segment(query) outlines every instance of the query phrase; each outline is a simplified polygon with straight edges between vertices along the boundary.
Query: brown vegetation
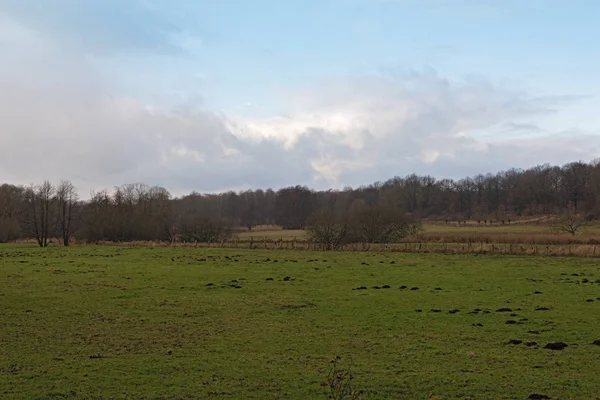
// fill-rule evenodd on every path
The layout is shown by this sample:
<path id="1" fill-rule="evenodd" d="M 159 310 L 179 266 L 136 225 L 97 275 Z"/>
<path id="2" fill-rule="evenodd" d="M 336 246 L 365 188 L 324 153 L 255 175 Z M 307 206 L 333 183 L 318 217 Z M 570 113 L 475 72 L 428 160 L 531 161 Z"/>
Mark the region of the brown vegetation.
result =
<path id="1" fill-rule="evenodd" d="M 561 167 L 545 165 L 523 170 L 509 170 L 497 174 L 479 175 L 455 181 L 447 179 L 437 180 L 429 176 L 412 175 L 354 189 L 314 191 L 302 186 L 289 187 L 278 190 L 261 190 L 215 194 L 194 193 L 174 199 L 165 188 L 136 184 L 126 185 L 93 193 L 90 199 L 80 202 L 73 186 L 66 181 L 55 187 L 48 182 L 28 188 L 0 184 L 0 242 L 34 238 L 42 248 L 53 238 L 67 245 L 74 239 L 81 242 L 181 241 L 190 242 L 216 242 L 227 240 L 237 226 L 251 233 L 259 225 L 277 224 L 287 230 L 304 229 L 310 223 L 314 241 L 330 248 L 353 242 L 379 243 L 403 240 L 411 242 L 462 243 L 518 243 L 540 245 L 577 244 L 594 244 L 596 239 L 580 232 L 583 225 L 600 215 L 600 164 L 576 162 Z M 408 216 L 415 220 L 439 220 L 446 227 L 511 227 L 528 217 L 543 215 L 558 215 L 556 221 L 560 221 L 571 212 L 577 219 L 561 226 L 558 230 L 571 232 L 572 239 L 566 239 L 561 235 L 508 233 L 503 236 L 481 232 L 459 232 L 415 234 L 404 221 Z M 330 220 L 317 233 L 314 214 L 327 212 Z"/>

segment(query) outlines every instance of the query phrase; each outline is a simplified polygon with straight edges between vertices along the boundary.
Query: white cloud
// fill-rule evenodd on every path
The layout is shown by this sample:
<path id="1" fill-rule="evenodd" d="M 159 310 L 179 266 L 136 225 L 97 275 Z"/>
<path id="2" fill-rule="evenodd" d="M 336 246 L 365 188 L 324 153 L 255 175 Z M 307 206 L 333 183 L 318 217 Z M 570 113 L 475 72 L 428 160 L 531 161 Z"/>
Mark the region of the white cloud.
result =
<path id="1" fill-rule="evenodd" d="M 525 131 L 535 124 L 536 118 L 553 113 L 564 104 L 580 99 L 561 96 L 539 98 L 497 87 L 485 81 L 450 82 L 431 71 L 394 77 L 368 76 L 323 82 L 299 92 L 288 92 L 282 101 L 288 113 L 264 118 L 238 118 L 187 105 L 177 108 L 153 107 L 124 93 L 116 82 L 85 55 L 62 43 L 60 37 L 30 29 L 24 24 L 0 18 L 0 48 L 3 52 L 3 61 L 0 65 L 0 176 L 7 182 L 26 184 L 46 179 L 72 179 L 86 196 L 89 190 L 138 181 L 163 185 L 178 194 L 193 190 L 210 191 L 252 187 L 280 187 L 285 185 L 302 184 L 318 187 L 368 183 L 414 172 L 445 176 L 456 176 L 545 162 L 561 163 L 578 159 L 590 160 L 598 155 L 600 140 L 598 136 L 576 131 L 558 134 L 536 132 L 535 139 L 522 136 L 509 140 L 485 138 L 483 132 L 505 133 L 507 128 Z"/>
<path id="2" fill-rule="evenodd" d="M 423 73 L 414 72 L 408 77 L 361 77 L 325 83 L 302 92 L 288 95 L 289 108 L 298 111 L 285 116 L 237 121 L 235 125 L 244 129 L 234 131 L 245 137 L 262 137 L 281 141 L 289 150 L 310 142 L 313 149 L 311 166 L 334 185 L 346 184 L 349 174 L 362 170 L 380 171 L 383 165 L 389 170 L 382 176 L 371 175 L 373 180 L 385 178 L 394 174 L 404 174 L 431 168 L 446 162 L 464 159 L 466 154 L 480 159 L 474 164 L 485 164 L 492 168 L 511 162 L 516 166 L 526 166 L 534 162 L 556 162 L 567 161 L 558 154 L 552 160 L 544 159 L 546 154 L 533 155 L 520 159 L 514 156 L 525 152 L 497 154 L 493 151 L 510 147 L 531 146 L 531 140 L 514 138 L 510 145 L 501 139 L 502 130 L 534 126 L 516 121 L 553 114 L 557 106 L 582 99 L 577 96 L 534 97 L 497 87 L 483 80 L 460 82 L 451 82 L 438 76 L 434 71 Z M 574 149 L 577 154 L 591 156 L 589 147 Z M 484 137 L 483 132 L 497 132 L 493 140 Z M 448 169 L 438 168 L 435 175 L 447 175 Z M 551 148 L 554 140 L 551 134 L 546 133 Z M 482 172 L 472 168 L 471 173 Z"/>

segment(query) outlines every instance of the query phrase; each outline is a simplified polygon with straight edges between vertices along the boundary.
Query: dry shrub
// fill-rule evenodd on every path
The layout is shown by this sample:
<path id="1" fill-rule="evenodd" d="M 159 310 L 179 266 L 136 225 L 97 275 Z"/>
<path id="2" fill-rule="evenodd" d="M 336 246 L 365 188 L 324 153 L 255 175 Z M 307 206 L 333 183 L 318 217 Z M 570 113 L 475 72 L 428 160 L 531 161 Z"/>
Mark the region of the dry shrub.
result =
<path id="1" fill-rule="evenodd" d="M 361 396 L 363 392 L 353 387 L 352 362 L 350 364 L 346 369 L 341 366 L 341 357 L 337 357 L 330 361 L 330 370 L 324 386 L 328 387 L 327 397 L 330 399 L 339 400 L 356 400 Z"/>

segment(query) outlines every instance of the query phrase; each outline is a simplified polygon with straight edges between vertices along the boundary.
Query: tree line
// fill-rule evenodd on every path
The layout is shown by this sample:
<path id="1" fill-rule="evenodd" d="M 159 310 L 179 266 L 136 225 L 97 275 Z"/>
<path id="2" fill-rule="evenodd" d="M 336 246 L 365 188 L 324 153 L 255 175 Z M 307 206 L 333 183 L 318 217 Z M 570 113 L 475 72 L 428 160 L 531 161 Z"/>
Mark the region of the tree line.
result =
<path id="1" fill-rule="evenodd" d="M 585 163 L 580 161 L 561 166 L 541 165 L 526 169 L 511 169 L 494 174 L 478 175 L 458 180 L 441 179 L 413 174 L 355 188 L 316 191 L 303 186 L 294 186 L 276 190 L 254 190 L 213 194 L 192 193 L 174 198 L 166 188 L 141 184 L 130 184 L 92 193 L 89 199 L 81 200 L 72 182 L 63 181 L 55 185 L 47 181 L 27 187 L 8 184 L 0 184 L 0 242 L 34 238 L 42 248 L 53 238 L 68 246 L 74 238 L 83 242 L 148 240 L 201 242 L 222 240 L 241 227 L 251 230 L 258 225 L 279 225 L 285 229 L 302 229 L 316 225 L 315 221 L 336 221 L 336 229 L 343 229 L 345 240 L 382 240 L 364 233 L 369 229 L 356 221 L 383 220 L 396 222 L 386 227 L 392 239 L 411 229 L 409 221 L 431 218 L 459 221 L 502 221 L 521 216 L 559 214 L 568 210 L 594 220 L 600 214 L 600 162 Z"/>

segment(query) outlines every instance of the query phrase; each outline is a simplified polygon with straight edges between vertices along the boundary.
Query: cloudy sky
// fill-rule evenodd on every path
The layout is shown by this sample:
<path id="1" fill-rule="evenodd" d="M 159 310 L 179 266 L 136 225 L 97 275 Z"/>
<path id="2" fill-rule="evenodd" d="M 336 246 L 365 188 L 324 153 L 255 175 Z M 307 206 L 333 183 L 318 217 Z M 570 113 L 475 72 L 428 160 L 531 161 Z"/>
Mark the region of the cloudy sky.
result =
<path id="1" fill-rule="evenodd" d="M 0 0 L 0 182 L 28 184 L 45 180 L 71 179 L 83 193 L 135 181 L 165 186 L 175 194 L 303 184 L 315 188 L 365 184 L 415 172 L 450 178 L 546 163 L 557 164 L 600 157 L 600 54 L 598 50 L 600 2 L 593 0 L 37 0 Z"/>

